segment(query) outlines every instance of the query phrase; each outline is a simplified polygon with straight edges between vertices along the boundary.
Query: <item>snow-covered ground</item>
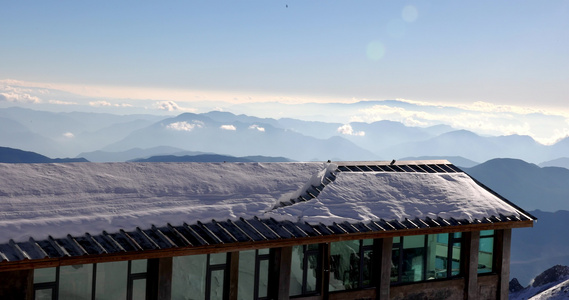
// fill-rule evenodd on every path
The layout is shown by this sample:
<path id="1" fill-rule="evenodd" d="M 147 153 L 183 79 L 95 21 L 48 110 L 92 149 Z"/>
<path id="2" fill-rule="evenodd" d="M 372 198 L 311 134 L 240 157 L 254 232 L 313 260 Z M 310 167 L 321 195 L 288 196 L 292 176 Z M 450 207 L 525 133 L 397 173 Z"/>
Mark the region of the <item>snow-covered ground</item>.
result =
<path id="1" fill-rule="evenodd" d="M 115 232 L 120 229 L 133 230 L 138 227 L 190 224 L 218 220 L 258 217 L 331 224 L 331 222 L 405 219 L 437 217 L 474 220 L 495 215 L 518 215 L 517 210 L 480 187 L 464 173 L 440 174 L 414 173 L 339 173 L 336 180 L 328 184 L 316 199 L 279 208 L 279 202 L 296 197 L 312 184 L 319 182 L 337 166 L 321 163 L 71 163 L 67 164 L 0 164 L 0 244 L 11 240 L 43 239 L 50 235 L 56 238 L 68 235 L 98 234 L 104 231 Z"/>

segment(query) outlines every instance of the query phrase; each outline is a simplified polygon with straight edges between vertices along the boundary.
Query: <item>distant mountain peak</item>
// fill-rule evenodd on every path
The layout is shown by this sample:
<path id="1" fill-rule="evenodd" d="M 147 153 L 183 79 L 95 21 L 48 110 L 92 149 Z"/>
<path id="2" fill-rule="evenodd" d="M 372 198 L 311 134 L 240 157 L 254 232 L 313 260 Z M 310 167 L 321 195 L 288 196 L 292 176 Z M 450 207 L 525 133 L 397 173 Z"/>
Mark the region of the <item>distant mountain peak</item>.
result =
<path id="1" fill-rule="evenodd" d="M 532 287 L 537 287 L 556 282 L 569 278 L 569 266 L 556 265 L 546 270 L 537 276 L 535 278 L 532 284 Z"/>

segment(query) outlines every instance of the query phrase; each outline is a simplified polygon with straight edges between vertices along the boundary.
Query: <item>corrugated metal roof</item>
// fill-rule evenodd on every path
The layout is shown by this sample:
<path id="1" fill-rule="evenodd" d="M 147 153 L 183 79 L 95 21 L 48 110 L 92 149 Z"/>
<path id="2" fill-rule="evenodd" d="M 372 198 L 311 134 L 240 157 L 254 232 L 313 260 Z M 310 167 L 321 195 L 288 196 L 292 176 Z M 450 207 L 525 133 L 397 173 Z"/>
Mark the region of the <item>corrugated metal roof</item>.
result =
<path id="1" fill-rule="evenodd" d="M 79 257 L 91 255 L 111 254 L 177 248 L 203 247 L 236 243 L 270 241 L 304 238 L 322 237 L 334 235 L 351 235 L 363 233 L 378 233 L 395 232 L 401 230 L 418 230 L 422 229 L 452 227 L 467 225 L 484 225 L 508 222 L 533 221 L 535 218 L 502 197 L 499 198 L 513 206 L 518 214 L 507 216 L 501 215 L 472 220 L 459 220 L 452 218 L 419 218 L 400 220 L 386 220 L 382 219 L 365 222 L 338 222 L 330 224 L 310 224 L 306 222 L 293 222 L 289 220 L 278 221 L 272 218 L 262 219 L 258 217 L 221 220 L 199 221 L 194 224 L 173 225 L 169 224 L 155 224 L 148 228 L 137 228 L 131 231 L 120 230 L 116 232 L 92 232 L 79 236 L 68 235 L 63 238 L 50 237 L 41 241 L 31 238 L 27 241 L 19 242 L 12 240 L 4 244 L 0 244 L 0 259 L 3 263 L 50 258 Z M 460 169 L 445 161 L 399 163 L 379 162 L 337 163 L 337 169 L 325 175 L 321 185 L 308 187 L 303 194 L 289 201 L 280 202 L 277 206 L 281 207 L 292 206 L 299 202 L 305 202 L 315 198 L 342 173 L 367 172 L 460 173 Z M 480 186 L 499 196 L 480 183 Z"/>

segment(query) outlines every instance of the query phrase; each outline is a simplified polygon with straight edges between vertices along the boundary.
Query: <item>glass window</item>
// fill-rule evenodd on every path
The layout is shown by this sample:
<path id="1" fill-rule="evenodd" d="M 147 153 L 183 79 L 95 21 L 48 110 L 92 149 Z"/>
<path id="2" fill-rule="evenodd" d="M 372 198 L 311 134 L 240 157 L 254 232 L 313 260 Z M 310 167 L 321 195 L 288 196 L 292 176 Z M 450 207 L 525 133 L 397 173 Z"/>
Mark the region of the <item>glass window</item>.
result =
<path id="1" fill-rule="evenodd" d="M 489 273 L 493 271 L 493 263 L 494 241 L 494 231 L 492 230 L 480 231 L 480 237 L 478 259 L 478 273 Z"/>
<path id="2" fill-rule="evenodd" d="M 128 261 L 122 261 L 118 262 L 100 263 L 96 265 L 96 292 L 95 299 L 105 300 L 106 299 L 126 299 L 128 276 Z"/>
<path id="3" fill-rule="evenodd" d="M 133 280 L 132 287 L 132 299 L 136 300 L 141 299 L 141 300 L 146 299 L 146 279 L 135 279 L 137 280 Z"/>
<path id="4" fill-rule="evenodd" d="M 426 257 L 425 240 L 425 236 L 421 235 L 422 236 L 409 236 L 403 237 L 403 248 L 402 255 L 403 259 L 402 270 L 402 282 L 413 282 L 420 281 L 424 280 L 424 264 Z"/>
<path id="5" fill-rule="evenodd" d="M 265 298 L 268 296 L 269 268 L 269 259 L 267 258 L 268 259 L 263 259 L 259 261 L 259 270 L 258 272 L 259 274 L 258 279 L 259 277 L 258 296 L 260 298 Z"/>
<path id="6" fill-rule="evenodd" d="M 292 250 L 291 268 L 290 287 L 289 292 L 290 296 L 313 294 L 318 292 L 320 281 L 319 275 L 320 265 L 320 252 L 318 244 L 314 244 L 310 245 L 294 246 L 293 245 Z"/>
<path id="7" fill-rule="evenodd" d="M 239 254 L 239 268 L 238 291 L 238 300 L 245 300 L 254 299 L 255 274 L 255 270 L 256 250 L 249 250 L 247 251 L 241 251 Z"/>
<path id="8" fill-rule="evenodd" d="M 209 255 L 210 259 L 209 260 L 210 265 L 212 265 L 225 264 L 227 260 L 227 253 L 215 253 Z"/>
<path id="9" fill-rule="evenodd" d="M 131 263 L 131 274 L 144 273 L 148 272 L 147 271 L 147 262 L 149 262 L 145 259 L 141 259 L 143 260 L 132 260 Z"/>
<path id="10" fill-rule="evenodd" d="M 92 295 L 93 269 L 93 265 L 91 264 L 80 265 L 64 266 L 60 267 L 59 280 L 59 299 L 81 300 L 84 299 L 86 300 L 91 299 Z"/>
<path id="11" fill-rule="evenodd" d="M 268 287 L 269 265 L 270 256 L 269 255 L 269 249 L 261 249 L 257 250 L 240 251 L 239 258 L 239 269 L 238 292 L 238 299 L 242 300 L 255 299 L 265 299 L 268 295 Z"/>
<path id="12" fill-rule="evenodd" d="M 34 299 L 51 299 L 57 295 L 57 299 L 89 299 L 146 299 L 147 271 L 148 260 L 144 259 L 142 260 L 124 261 L 93 264 L 85 264 L 65 266 L 53 268 L 38 269 L 34 270 Z"/>
<path id="13" fill-rule="evenodd" d="M 219 270 L 212 270 L 211 272 L 210 299 L 215 300 L 223 300 L 224 284 L 224 277 L 225 273 L 223 269 Z"/>
<path id="14" fill-rule="evenodd" d="M 373 239 L 367 239 L 365 240 L 360 240 L 346 241 L 331 243 L 330 270 L 330 278 L 329 291 L 335 291 L 367 287 L 371 285 L 372 258 L 373 254 Z"/>
<path id="15" fill-rule="evenodd" d="M 426 280 L 440 279 L 452 277 L 460 274 L 461 238 L 461 234 L 451 233 L 444 234 L 412 236 L 398 237 L 394 239 L 392 255 L 391 282 L 414 282 Z"/>
<path id="16" fill-rule="evenodd" d="M 205 295 L 207 259 L 207 255 L 193 255 L 189 256 L 173 257 L 172 286 L 172 299 L 194 299 L 196 300 L 205 299 Z"/>
<path id="17" fill-rule="evenodd" d="M 44 288 L 40 289 L 36 289 L 34 299 L 37 300 L 50 300 L 54 299 L 53 296 L 53 288 Z"/>
<path id="18" fill-rule="evenodd" d="M 56 268 L 54 267 L 52 268 L 46 268 L 34 269 L 33 276 L 34 284 L 38 283 L 55 282 L 56 280 Z"/>

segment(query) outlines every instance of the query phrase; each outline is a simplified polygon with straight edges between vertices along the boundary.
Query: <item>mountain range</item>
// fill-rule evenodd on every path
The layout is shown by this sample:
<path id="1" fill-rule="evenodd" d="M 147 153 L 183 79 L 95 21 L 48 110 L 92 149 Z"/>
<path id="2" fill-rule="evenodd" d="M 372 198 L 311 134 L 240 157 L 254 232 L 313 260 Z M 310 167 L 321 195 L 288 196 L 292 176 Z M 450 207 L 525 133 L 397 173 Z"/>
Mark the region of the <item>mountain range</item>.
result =
<path id="1" fill-rule="evenodd" d="M 84 157 L 92 161 L 123 161 L 156 155 L 190 155 L 209 153 L 240 157 L 252 155 L 283 157 L 299 161 L 354 160 L 388 160 L 409 157 L 460 157 L 473 162 L 482 162 L 498 157 L 517 158 L 528 162 L 567 167 L 569 148 L 569 137 L 551 145 L 541 145 L 528 136 L 513 135 L 505 136 L 484 136 L 465 130 L 457 130 L 444 124 L 427 127 L 415 127 L 392 121 L 379 121 L 371 123 L 355 122 L 345 124 L 332 122 L 310 121 L 288 118 L 272 119 L 214 111 L 200 114 L 185 113 L 172 117 L 152 115 L 117 115 L 98 113 L 64 112 L 56 113 L 14 107 L 0 109 L 0 146 L 16 148 L 40 153 L 50 157 Z M 467 168 L 473 164 L 464 164 Z"/>

